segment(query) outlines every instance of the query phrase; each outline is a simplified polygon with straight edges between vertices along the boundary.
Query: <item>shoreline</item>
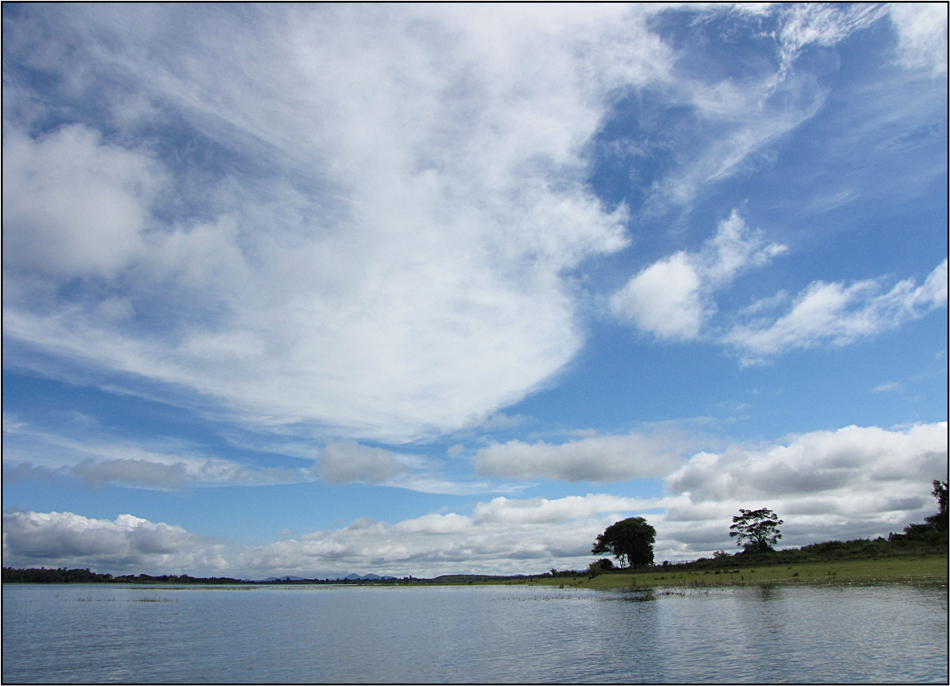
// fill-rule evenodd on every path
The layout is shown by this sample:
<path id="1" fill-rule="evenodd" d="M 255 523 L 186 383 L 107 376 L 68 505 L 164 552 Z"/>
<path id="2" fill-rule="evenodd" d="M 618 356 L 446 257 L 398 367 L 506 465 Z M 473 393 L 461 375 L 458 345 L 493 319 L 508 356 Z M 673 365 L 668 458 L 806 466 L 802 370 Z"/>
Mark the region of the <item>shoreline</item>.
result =
<path id="1" fill-rule="evenodd" d="M 947 586 L 950 566 L 947 553 L 939 554 L 760 564 L 730 564 L 709 568 L 681 567 L 677 565 L 651 567 L 633 570 L 612 570 L 592 576 L 587 572 L 561 572 L 557 574 L 500 576 L 476 575 L 448 575 L 432 578 L 414 578 L 347 581 L 340 580 L 258 581 L 227 579 L 170 578 L 166 580 L 153 577 L 141 580 L 126 579 L 55 582 L 4 580 L 3 585 L 11 584 L 117 586 L 139 588 L 215 588 L 248 589 L 258 587 L 294 588 L 320 586 L 347 587 L 407 587 L 497 585 L 515 585 L 572 588 L 645 590 L 655 588 L 707 588 L 756 585 L 837 584 L 859 585 L 887 583 L 936 584 Z"/>
<path id="2" fill-rule="evenodd" d="M 538 585 L 568 588 L 620 589 L 681 588 L 712 588 L 716 587 L 784 584 L 850 584 L 905 583 L 948 584 L 948 555 L 931 555 L 915 559 L 897 558 L 809 562 L 773 565 L 738 565 L 717 570 L 684 570 L 653 568 L 628 572 L 609 572 L 592 578 L 587 575 L 499 582 L 508 585 Z"/>

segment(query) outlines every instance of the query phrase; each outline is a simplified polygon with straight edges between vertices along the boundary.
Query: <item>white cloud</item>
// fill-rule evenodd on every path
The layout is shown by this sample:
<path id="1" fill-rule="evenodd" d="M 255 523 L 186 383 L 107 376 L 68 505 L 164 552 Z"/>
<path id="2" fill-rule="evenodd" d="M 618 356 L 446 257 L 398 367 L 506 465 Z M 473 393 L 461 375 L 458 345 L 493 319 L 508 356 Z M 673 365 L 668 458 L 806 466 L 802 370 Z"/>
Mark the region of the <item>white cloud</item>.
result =
<path id="1" fill-rule="evenodd" d="M 796 437 L 787 444 L 759 449 L 744 449 L 735 445 L 721 455 L 700 453 L 669 477 L 668 485 L 674 493 L 690 492 L 692 498 L 700 501 L 708 499 L 723 500 L 746 496 L 751 497 L 799 495 L 828 491 L 851 490 L 856 497 L 867 497 L 876 483 L 880 489 L 893 488 L 893 479 L 924 480 L 940 477 L 941 464 L 945 470 L 947 446 L 946 422 L 915 426 L 905 431 L 890 431 L 874 427 L 848 427 L 835 431 L 819 431 Z"/>
<path id="2" fill-rule="evenodd" d="M 704 315 L 700 289 L 701 281 L 696 269 L 685 252 L 678 252 L 647 267 L 629 281 L 625 287 L 611 298 L 611 309 L 617 315 L 634 321 L 641 330 L 654 333 L 660 339 L 693 339 L 699 336 Z"/>
<path id="3" fill-rule="evenodd" d="M 851 426 L 835 431 L 818 431 L 794 437 L 787 444 L 753 447 L 733 445 L 720 453 L 698 453 L 666 479 L 672 502 L 658 528 L 685 553 L 709 552 L 726 544 L 730 519 L 742 507 L 768 507 L 785 519 L 783 544 L 797 546 L 832 539 L 844 540 L 899 532 L 911 521 L 920 521 L 935 509 L 929 486 L 933 479 L 947 479 L 947 422 L 914 426 L 903 431 Z"/>
<path id="4" fill-rule="evenodd" d="M 552 567 L 582 569 L 591 561 L 590 546 L 607 525 L 633 514 L 643 514 L 657 530 L 656 560 L 691 559 L 735 546 L 728 534 L 732 516 L 742 507 L 770 507 L 784 520 L 782 545 L 799 546 L 817 542 L 886 535 L 932 513 L 937 506 L 929 495 L 933 479 L 947 476 L 947 426 L 945 422 L 896 430 L 851 426 L 835 431 L 816 431 L 771 445 L 732 445 L 718 453 L 700 452 L 687 461 L 666 464 L 668 496 L 647 500 L 600 494 L 559 498 L 498 498 L 476 503 L 470 515 L 443 511 L 392 523 L 357 518 L 342 529 L 317 532 L 260 546 L 225 545 L 197 537 L 175 525 L 155 524 L 125 515 L 111 522 L 65 513 L 8 513 L 4 515 L 4 565 L 90 566 L 105 571 L 136 571 L 226 575 L 254 578 L 287 574 L 309 575 L 337 571 L 423 576 L 464 572 L 519 573 L 543 571 Z"/>
<path id="5" fill-rule="evenodd" d="M 286 574 L 309 575 L 333 570 L 421 576 L 465 572 L 503 573 L 540 572 L 554 565 L 586 567 L 595 536 L 624 513 L 653 505 L 651 501 L 603 495 L 590 495 L 553 500 L 539 499 L 520 501 L 501 498 L 477 505 L 472 516 L 434 513 L 394 523 L 358 519 L 339 530 L 318 532 L 261 546 L 228 546 L 200 539 L 176 526 L 150 523 L 124 514 L 114 522 L 88 519 L 68 513 L 13 513 L 4 515 L 4 564 L 17 566 L 46 563 L 89 566 L 104 571 L 125 570 L 135 563 L 138 571 L 227 575 L 254 578 Z"/>
<path id="6" fill-rule="evenodd" d="M 112 275 L 131 260 L 138 258 L 144 248 L 143 233 L 149 222 L 148 206 L 162 185 L 162 172 L 148 154 L 102 143 L 98 133 L 80 124 L 62 127 L 34 141 L 17 127 L 6 127 L 3 139 L 3 203 L 4 241 L 3 262 L 5 270 L 63 278 Z"/>
<path id="7" fill-rule="evenodd" d="M 11 426 L 4 424 L 4 448 L 3 465 L 4 479 L 41 479 L 47 481 L 66 477 L 75 478 L 90 486 L 97 487 L 111 484 L 151 490 L 178 490 L 190 487 L 212 487 L 230 485 L 255 485 L 296 483 L 316 480 L 312 470 L 304 467 L 262 467 L 207 455 L 200 446 L 178 440 L 118 440 L 100 437 L 100 431 L 87 432 L 84 425 L 79 435 L 71 435 L 62 426 L 58 432 L 41 429 L 12 419 Z"/>
<path id="8" fill-rule="evenodd" d="M 118 371 L 194 390 L 257 427 L 295 426 L 301 431 L 401 441 L 453 429 L 521 398 L 567 364 L 583 342 L 564 273 L 591 256 L 624 248 L 625 208 L 608 213 L 584 185 L 583 147 L 605 117 L 609 88 L 643 82 L 662 74 L 670 52 L 622 7 L 537 13 L 497 8 L 271 7 L 251 22 L 216 8 L 129 8 L 113 13 L 75 7 L 45 15 L 42 24 L 22 16 L 10 33 L 12 46 L 28 39 L 54 50 L 31 48 L 23 58 L 56 75 L 69 71 L 70 84 L 57 94 L 66 106 L 92 107 L 88 122 L 31 141 L 24 131 L 46 113 L 21 82 L 5 90 L 5 240 L 18 270 L 5 270 L 4 333 L 11 340 L 93 368 Z M 51 297 L 63 278 L 94 275 L 101 281 L 78 281 L 68 302 Z M 53 250 L 41 250 L 33 227 L 41 225 Z M 161 146 L 181 138 L 178 158 L 161 153 Z M 187 157 L 192 150 L 213 160 L 203 167 Z M 120 132 L 107 140 L 92 130 L 112 126 Z M 216 31 L 193 32 L 183 26 L 216 26 Z M 132 143 L 143 128 L 158 135 Z M 56 58 L 71 49 L 68 67 Z"/>
<path id="9" fill-rule="evenodd" d="M 68 512 L 60 513 L 13 512 L 3 514 L 3 563 L 24 566 L 57 566 L 104 568 L 120 573 L 142 573 L 143 568 L 154 574 L 179 573 L 182 569 L 199 568 L 211 571 L 222 567 L 226 564 L 220 553 L 222 546 L 206 538 L 189 533 L 179 526 L 152 522 L 127 514 L 118 516 L 114 521 L 91 519 Z"/>
<path id="10" fill-rule="evenodd" d="M 872 392 L 890 392 L 898 390 L 900 387 L 900 382 L 885 382 L 872 389 Z"/>
<path id="11" fill-rule="evenodd" d="M 948 57 L 947 40 L 948 9 L 945 3 L 890 3 L 889 8 L 889 16 L 897 31 L 899 40 L 898 49 L 899 60 L 905 67 L 914 68 L 930 69 L 935 77 L 947 74 Z"/>
<path id="12" fill-rule="evenodd" d="M 517 428 L 529 421 L 529 418 L 522 415 L 508 415 L 503 412 L 497 412 L 483 418 L 474 418 L 468 422 L 467 426 L 474 430 L 486 432 L 501 431 L 509 431 Z"/>
<path id="13" fill-rule="evenodd" d="M 711 295 L 717 290 L 727 287 L 743 269 L 764 266 L 771 258 L 787 250 L 786 246 L 774 243 L 765 245 L 762 231 L 750 231 L 738 211 L 734 210 L 729 217 L 719 223 L 716 234 L 696 253 L 678 252 L 647 267 L 631 279 L 625 287 L 613 295 L 610 302 L 612 311 L 620 318 L 633 320 L 641 331 L 654 333 L 659 339 L 691 340 L 700 336 L 704 322 L 716 309 Z"/>
<path id="14" fill-rule="evenodd" d="M 783 47 L 783 61 L 786 67 L 807 45 L 814 44 L 825 46 L 834 45 L 858 30 L 865 28 L 882 17 L 886 10 L 880 6 L 866 5 L 840 6 L 811 3 L 799 3 L 786 6 L 780 31 L 780 40 Z"/>
<path id="15" fill-rule="evenodd" d="M 473 512 L 472 521 L 477 524 L 505 524 L 510 525 L 559 523 L 600 514 L 649 509 L 657 506 L 658 500 L 639 499 L 599 494 L 589 494 L 585 496 L 570 496 L 551 500 L 543 498 L 525 499 L 513 499 L 498 497 L 486 503 L 482 502 L 477 504 Z"/>
<path id="16" fill-rule="evenodd" d="M 868 280 L 856 282 L 849 286 L 839 283 L 813 282 L 795 298 L 789 312 L 777 318 L 761 317 L 749 323 L 739 323 L 722 338 L 725 343 L 736 347 L 745 355 L 744 362 L 750 364 L 761 360 L 755 356 L 774 355 L 794 348 L 809 348 L 824 344 L 843 346 L 865 337 L 871 337 L 883 331 L 895 328 L 905 321 L 918 318 L 939 307 L 947 307 L 947 262 L 946 258 L 927 278 L 922 285 L 916 287 L 912 279 L 902 280 L 887 292 L 881 293 L 880 282 Z M 762 309 L 753 307 L 750 312 Z"/>
<path id="17" fill-rule="evenodd" d="M 704 185 L 732 174 L 752 154 L 811 116 L 823 101 L 820 89 L 786 69 L 747 82 L 700 83 L 676 70 L 676 55 L 646 24 L 656 8 L 452 6 L 273 6 L 248 8 L 129 6 L 108 13 L 94 6 L 68 6 L 18 17 L 6 31 L 7 65 L 20 62 L 51 77 L 42 98 L 29 80 L 4 67 L 4 333 L 9 341 L 94 369 L 118 372 L 197 392 L 203 410 L 214 404 L 250 425 L 353 438 L 406 441 L 460 428 L 526 396 L 562 370 L 584 343 L 567 270 L 627 246 L 625 207 L 608 212 L 586 186 L 586 147 L 603 123 L 618 92 L 658 84 L 674 102 L 690 104 L 705 123 L 702 146 L 654 189 L 655 197 L 684 204 Z M 709 294 L 763 254 L 736 214 L 721 226 L 710 255 L 678 253 L 648 267 L 614 298 L 614 311 L 664 339 L 695 339 L 715 306 Z M 874 11 L 794 8 L 778 12 L 786 63 L 810 43 L 831 44 L 876 18 Z M 47 101 L 80 122 L 30 139 L 52 113 Z M 72 278 L 68 299 L 55 294 Z"/>
<path id="18" fill-rule="evenodd" d="M 687 143 L 677 153 L 678 167 L 654 182 L 643 211 L 647 217 L 661 216 L 672 207 L 689 206 L 700 192 L 711 184 L 724 180 L 770 158 L 777 143 L 820 111 L 828 91 L 812 71 L 815 63 L 799 68 L 798 57 L 811 45 L 832 46 L 884 16 L 882 8 L 858 6 L 842 9 L 832 5 L 794 4 L 775 6 L 763 9 L 730 6 L 713 8 L 713 12 L 752 15 L 754 23 L 764 14 L 773 14 L 777 28 L 768 34 L 778 54 L 778 68 L 759 71 L 750 77 L 744 68 L 745 76 L 721 78 L 707 84 L 693 71 L 681 75 L 674 69 L 665 86 L 675 94 L 672 98 L 693 107 L 691 126 L 679 136 Z M 679 11 L 694 12 L 694 7 L 679 6 Z"/>
<path id="19" fill-rule="evenodd" d="M 574 482 L 579 481 L 606 482 L 663 476 L 680 463 L 682 454 L 690 447 L 690 442 L 681 436 L 672 434 L 645 435 L 632 433 L 628 435 L 588 437 L 559 444 L 549 444 L 542 441 L 531 443 L 514 440 L 501 444 L 494 443 L 477 451 L 475 458 L 476 470 L 478 474 L 500 478 L 529 479 L 555 479 Z"/>
<path id="20" fill-rule="evenodd" d="M 343 483 L 357 481 L 364 483 L 377 484 L 388 480 L 406 469 L 406 465 L 400 463 L 399 456 L 387 450 L 366 446 L 351 442 L 334 442 L 325 446 L 318 460 L 318 469 L 324 479 L 333 483 Z"/>
<path id="21" fill-rule="evenodd" d="M 468 494 L 517 491 L 524 487 L 516 484 L 455 481 L 442 475 L 442 461 L 363 445 L 350 440 L 330 442 L 318 450 L 310 443 L 253 441 L 239 444 L 242 449 L 262 454 L 244 462 L 207 455 L 203 446 L 180 440 L 115 439 L 101 436 L 101 431 L 88 432 L 87 425 L 95 421 L 84 417 L 74 419 L 82 425 L 79 435 L 70 434 L 61 427 L 59 431 L 40 429 L 7 413 L 5 417 L 3 475 L 10 483 L 31 480 L 50 482 L 74 478 L 93 488 L 111 484 L 150 490 L 175 490 L 229 486 L 276 485 L 324 481 L 334 484 L 356 482 L 440 494 Z M 301 466 L 261 467 L 276 455 L 296 458 Z"/>

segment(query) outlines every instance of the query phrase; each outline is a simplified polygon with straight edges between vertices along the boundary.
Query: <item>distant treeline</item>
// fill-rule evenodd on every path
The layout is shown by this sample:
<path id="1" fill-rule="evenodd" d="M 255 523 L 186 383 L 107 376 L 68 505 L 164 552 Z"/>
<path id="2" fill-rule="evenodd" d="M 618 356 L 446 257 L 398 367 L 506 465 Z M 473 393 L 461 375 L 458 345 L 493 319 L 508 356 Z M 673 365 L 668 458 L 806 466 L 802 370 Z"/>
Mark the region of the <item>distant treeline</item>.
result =
<path id="1" fill-rule="evenodd" d="M 163 583 L 186 584 L 236 584 L 245 583 L 240 580 L 226 577 L 199 578 L 186 575 L 172 575 L 152 576 L 144 574 L 114 576 L 110 574 L 101 574 L 92 572 L 88 569 L 69 569 L 65 568 L 53 569 L 39 568 L 21 569 L 2 567 L 2 583 Z"/>
<path id="2" fill-rule="evenodd" d="M 734 566 L 738 564 L 761 566 L 855 559 L 870 559 L 941 554 L 946 555 L 948 551 L 948 530 L 917 529 L 912 525 L 905 534 L 890 534 L 889 538 L 859 539 L 844 542 L 832 541 L 783 550 L 754 553 L 743 551 L 731 555 L 721 550 L 711 558 L 701 558 L 692 562 L 669 563 L 641 568 L 643 572 L 653 571 L 660 567 L 667 569 L 703 570 Z M 430 579 L 413 578 L 368 580 L 364 579 L 307 579 L 252 581 L 223 577 L 202 578 L 185 575 L 171 575 L 153 576 L 144 574 L 116 576 L 96 573 L 86 569 L 19 569 L 2 567 L 2 583 L 85 583 L 270 585 L 343 584 L 351 585 L 462 584 L 585 574 L 591 571 L 555 570 L 543 574 L 502 576 L 482 575 L 445 575 Z M 629 569 L 599 570 L 595 573 L 631 573 Z"/>
<path id="3" fill-rule="evenodd" d="M 487 581 L 526 579 L 526 575 L 504 576 L 478 575 L 445 575 L 433 579 L 403 578 L 357 579 L 339 578 L 329 579 L 307 578 L 295 578 L 271 579 L 263 581 L 244 580 L 225 577 L 194 577 L 187 575 L 170 575 L 154 576 L 145 574 L 116 576 L 92 572 L 88 569 L 74 569 L 60 568 L 56 569 L 38 568 L 21 569 L 2 567 L 2 583 L 121 583 L 144 584 L 257 585 L 303 585 L 326 584 L 365 585 L 386 584 L 390 585 L 411 584 L 475 583 Z"/>

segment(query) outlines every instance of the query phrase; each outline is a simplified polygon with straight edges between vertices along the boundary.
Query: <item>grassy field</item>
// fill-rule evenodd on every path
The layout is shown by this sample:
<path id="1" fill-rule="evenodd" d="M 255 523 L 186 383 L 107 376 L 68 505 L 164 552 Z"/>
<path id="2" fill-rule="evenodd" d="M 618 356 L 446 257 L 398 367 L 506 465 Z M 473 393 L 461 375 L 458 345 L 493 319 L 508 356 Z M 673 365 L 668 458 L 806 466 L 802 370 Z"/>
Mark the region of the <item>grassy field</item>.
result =
<path id="1" fill-rule="evenodd" d="M 726 568 L 719 570 L 665 570 L 656 567 L 640 572 L 609 572 L 590 579 L 585 573 L 575 577 L 537 578 L 522 583 L 560 587 L 600 588 L 710 587 L 775 583 L 846 583 L 907 582 L 948 583 L 948 555 L 931 555 L 916 558 L 898 558 L 866 559 L 800 563 L 799 564 Z"/>

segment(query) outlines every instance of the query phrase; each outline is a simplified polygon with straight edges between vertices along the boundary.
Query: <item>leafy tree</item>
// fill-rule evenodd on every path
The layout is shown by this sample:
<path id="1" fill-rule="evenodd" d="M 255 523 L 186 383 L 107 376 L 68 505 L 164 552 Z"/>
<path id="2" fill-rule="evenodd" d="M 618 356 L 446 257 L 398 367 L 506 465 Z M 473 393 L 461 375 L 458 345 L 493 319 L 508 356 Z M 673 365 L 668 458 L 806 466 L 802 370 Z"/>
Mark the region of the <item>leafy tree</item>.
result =
<path id="1" fill-rule="evenodd" d="M 589 577 L 593 578 L 603 573 L 604 572 L 613 568 L 613 564 L 609 558 L 603 558 L 589 564 L 587 572 Z"/>
<path id="2" fill-rule="evenodd" d="M 933 480 L 933 484 L 934 488 L 931 494 L 938 500 L 938 513 L 925 518 L 925 520 L 934 529 L 938 531 L 944 531 L 948 530 L 948 485 L 946 481 Z"/>
<path id="3" fill-rule="evenodd" d="M 935 541 L 934 536 L 940 536 L 935 532 L 946 532 L 948 528 L 948 518 L 947 503 L 948 495 L 946 481 L 933 480 L 934 488 L 931 494 L 938 500 L 938 513 L 924 518 L 926 523 L 913 523 L 904 528 L 904 535 L 915 540 L 931 540 Z"/>
<path id="4" fill-rule="evenodd" d="M 656 532 L 654 528 L 642 517 L 633 517 L 618 522 L 608 527 L 602 534 L 598 535 L 591 552 L 595 555 L 607 553 L 611 554 L 619 560 L 622 566 L 636 567 L 652 564 L 654 559 L 653 548 Z"/>
<path id="5" fill-rule="evenodd" d="M 748 510 L 740 508 L 740 515 L 733 517 L 733 524 L 730 528 L 730 537 L 738 538 L 737 545 L 743 546 L 746 552 L 764 552 L 773 550 L 772 546 L 782 537 L 777 526 L 784 523 L 775 513 L 766 508 L 755 510 Z"/>

